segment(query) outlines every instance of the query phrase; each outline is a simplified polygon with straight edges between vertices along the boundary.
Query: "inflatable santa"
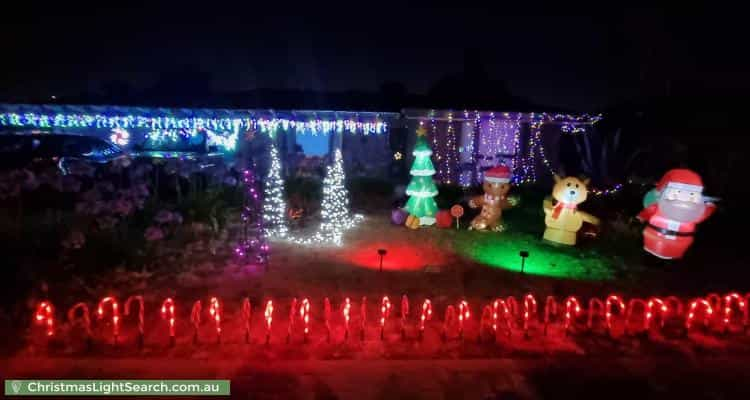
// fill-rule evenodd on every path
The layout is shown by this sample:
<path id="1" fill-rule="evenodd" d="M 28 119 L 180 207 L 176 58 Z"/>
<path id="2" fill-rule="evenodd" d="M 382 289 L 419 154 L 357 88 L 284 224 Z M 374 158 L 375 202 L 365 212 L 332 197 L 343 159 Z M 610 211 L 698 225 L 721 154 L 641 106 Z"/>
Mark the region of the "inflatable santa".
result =
<path id="1" fill-rule="evenodd" d="M 715 205 L 705 200 L 702 194 L 703 186 L 701 177 L 693 171 L 686 169 L 674 169 L 667 172 L 657 184 L 656 189 L 659 194 L 657 201 L 649 205 L 638 215 L 638 219 L 648 223 L 643 232 L 644 238 L 644 249 L 657 257 L 664 259 L 677 259 L 681 258 L 693 242 L 693 238 L 697 224 L 708 218 L 715 210 Z"/>

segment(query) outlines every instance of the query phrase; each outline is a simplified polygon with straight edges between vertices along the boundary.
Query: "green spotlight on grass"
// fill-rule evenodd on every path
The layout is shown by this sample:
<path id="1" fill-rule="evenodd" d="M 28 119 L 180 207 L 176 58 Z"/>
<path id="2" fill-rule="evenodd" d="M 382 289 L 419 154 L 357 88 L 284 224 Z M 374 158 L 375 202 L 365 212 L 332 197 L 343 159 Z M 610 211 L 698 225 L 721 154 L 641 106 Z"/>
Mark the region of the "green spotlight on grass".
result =
<path id="1" fill-rule="evenodd" d="M 492 267 L 521 272 L 528 274 L 580 280 L 607 280 L 613 278 L 613 267 L 611 262 L 605 257 L 592 250 L 583 250 L 573 247 L 554 246 L 543 242 L 538 238 L 528 234 L 512 233 L 507 232 L 499 234 L 476 232 L 467 232 L 456 236 L 454 245 L 457 252 L 463 256 Z M 520 252 L 527 252 L 528 256 L 522 265 L 519 259 Z"/>

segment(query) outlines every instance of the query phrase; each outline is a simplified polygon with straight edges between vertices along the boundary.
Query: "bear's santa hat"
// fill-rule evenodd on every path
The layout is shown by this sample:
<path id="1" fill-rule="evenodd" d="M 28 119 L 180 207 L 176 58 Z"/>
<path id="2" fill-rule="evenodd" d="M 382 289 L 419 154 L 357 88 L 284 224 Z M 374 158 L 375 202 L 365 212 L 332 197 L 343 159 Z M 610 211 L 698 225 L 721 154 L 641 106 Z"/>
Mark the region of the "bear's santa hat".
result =
<path id="1" fill-rule="evenodd" d="M 504 165 L 500 165 L 488 170 L 484 174 L 484 180 L 493 183 L 506 183 L 510 182 L 511 175 L 511 171 L 509 167 Z"/>
<path id="2" fill-rule="evenodd" d="M 702 192 L 703 188 L 703 183 L 701 177 L 696 173 L 688 169 L 672 169 L 667 172 L 656 185 L 656 189 L 659 191 L 663 191 L 668 188 L 696 192 Z"/>

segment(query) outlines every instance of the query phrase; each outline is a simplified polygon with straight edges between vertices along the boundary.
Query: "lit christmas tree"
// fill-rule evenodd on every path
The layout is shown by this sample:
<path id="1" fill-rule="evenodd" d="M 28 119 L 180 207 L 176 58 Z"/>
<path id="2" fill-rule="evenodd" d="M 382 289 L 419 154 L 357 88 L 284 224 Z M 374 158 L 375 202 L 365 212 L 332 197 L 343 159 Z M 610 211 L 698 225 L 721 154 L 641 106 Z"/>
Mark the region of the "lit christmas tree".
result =
<path id="1" fill-rule="evenodd" d="M 321 205 L 321 224 L 315 233 L 308 237 L 290 237 L 289 240 L 298 244 L 329 244 L 342 245 L 343 233 L 354 226 L 363 219 L 363 215 L 351 215 L 349 208 L 349 195 L 345 185 L 345 175 L 341 150 L 335 150 L 333 164 L 328 166 L 326 175 L 323 181 L 323 197 Z"/>
<path id="2" fill-rule="evenodd" d="M 324 241 L 328 241 L 340 245 L 344 230 L 348 229 L 354 226 L 356 220 L 350 215 L 349 204 L 349 195 L 344 183 L 345 176 L 341 151 L 337 149 L 334 154 L 333 164 L 328 167 L 326 176 L 323 181 L 323 197 L 321 207 L 321 224 L 317 235 Z"/>
<path id="3" fill-rule="evenodd" d="M 430 159 L 432 152 L 426 140 L 426 130 L 421 126 L 417 130 L 417 138 L 413 153 L 415 157 L 410 173 L 413 177 L 407 188 L 406 192 L 410 197 L 405 207 L 408 212 L 413 215 L 419 217 L 420 225 L 431 225 L 435 223 L 435 216 L 438 209 L 434 197 L 439 193 L 432 177 L 436 172 Z"/>
<path id="4" fill-rule="evenodd" d="M 284 199 L 284 182 L 281 177 L 281 164 L 276 146 L 271 144 L 271 164 L 267 178 L 264 183 L 263 214 L 263 223 L 266 237 L 286 238 L 288 234 L 288 229 L 286 219 L 286 203 Z"/>

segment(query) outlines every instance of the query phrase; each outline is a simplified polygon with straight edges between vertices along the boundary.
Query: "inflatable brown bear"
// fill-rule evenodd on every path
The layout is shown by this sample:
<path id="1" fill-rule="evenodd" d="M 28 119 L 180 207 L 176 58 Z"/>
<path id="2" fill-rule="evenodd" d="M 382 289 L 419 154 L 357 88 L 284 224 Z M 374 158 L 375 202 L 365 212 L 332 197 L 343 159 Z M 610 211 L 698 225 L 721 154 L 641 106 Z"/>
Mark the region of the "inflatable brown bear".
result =
<path id="1" fill-rule="evenodd" d="M 489 230 L 501 232 L 504 229 L 501 223 L 502 210 L 510 208 L 513 204 L 508 200 L 507 195 L 510 189 L 511 172 L 509 167 L 502 165 L 493 168 L 485 172 L 484 177 L 483 186 L 484 194 L 473 198 L 468 202 L 471 208 L 482 208 L 480 214 L 474 218 L 469 229 L 482 231 Z"/>

